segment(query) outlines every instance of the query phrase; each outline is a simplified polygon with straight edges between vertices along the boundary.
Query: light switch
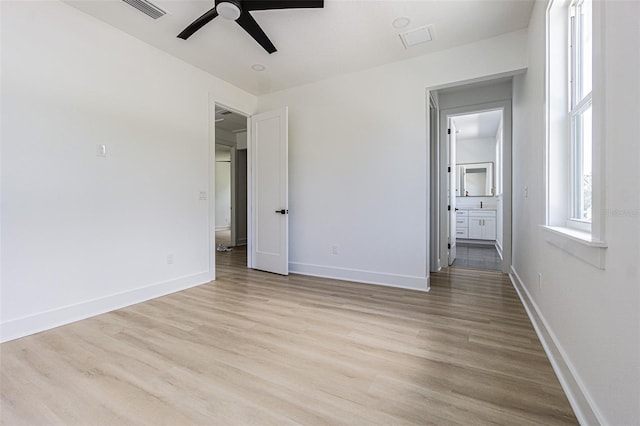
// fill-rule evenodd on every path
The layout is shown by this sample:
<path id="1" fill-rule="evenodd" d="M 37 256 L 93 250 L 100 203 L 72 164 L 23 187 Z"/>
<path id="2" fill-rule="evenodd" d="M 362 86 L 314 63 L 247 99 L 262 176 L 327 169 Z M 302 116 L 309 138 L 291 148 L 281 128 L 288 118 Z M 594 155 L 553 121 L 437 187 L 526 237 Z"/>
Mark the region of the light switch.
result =
<path id="1" fill-rule="evenodd" d="M 96 155 L 99 157 L 106 157 L 106 145 L 104 144 L 100 144 L 98 145 L 97 146 Z"/>

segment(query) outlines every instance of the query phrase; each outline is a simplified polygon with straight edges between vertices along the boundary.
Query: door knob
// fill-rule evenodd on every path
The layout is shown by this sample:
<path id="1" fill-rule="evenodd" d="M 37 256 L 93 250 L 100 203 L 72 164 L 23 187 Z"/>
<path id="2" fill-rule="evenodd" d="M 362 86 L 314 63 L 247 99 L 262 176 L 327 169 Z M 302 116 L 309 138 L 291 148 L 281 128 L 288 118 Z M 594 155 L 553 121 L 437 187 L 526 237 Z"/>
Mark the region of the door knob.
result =
<path id="1" fill-rule="evenodd" d="M 282 209 L 280 210 L 276 210 L 275 213 L 281 214 L 285 215 L 283 214 L 288 214 L 288 210 Z"/>

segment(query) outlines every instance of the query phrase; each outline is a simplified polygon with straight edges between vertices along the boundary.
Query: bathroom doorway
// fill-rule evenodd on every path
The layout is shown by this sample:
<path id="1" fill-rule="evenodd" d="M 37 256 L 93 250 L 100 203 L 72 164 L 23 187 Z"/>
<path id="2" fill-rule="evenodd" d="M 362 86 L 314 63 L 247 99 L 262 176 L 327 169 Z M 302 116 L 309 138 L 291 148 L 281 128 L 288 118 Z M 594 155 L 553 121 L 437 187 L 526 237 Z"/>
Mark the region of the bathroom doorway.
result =
<path id="1" fill-rule="evenodd" d="M 502 212 L 502 175 L 503 109 L 497 109 L 476 111 L 469 113 L 447 115 L 448 128 L 453 133 L 449 135 L 449 147 L 453 169 L 450 174 L 452 183 L 450 189 L 455 200 L 451 219 L 450 244 L 455 247 L 455 257 L 449 264 L 454 267 L 495 270 L 502 270 L 503 233 Z"/>

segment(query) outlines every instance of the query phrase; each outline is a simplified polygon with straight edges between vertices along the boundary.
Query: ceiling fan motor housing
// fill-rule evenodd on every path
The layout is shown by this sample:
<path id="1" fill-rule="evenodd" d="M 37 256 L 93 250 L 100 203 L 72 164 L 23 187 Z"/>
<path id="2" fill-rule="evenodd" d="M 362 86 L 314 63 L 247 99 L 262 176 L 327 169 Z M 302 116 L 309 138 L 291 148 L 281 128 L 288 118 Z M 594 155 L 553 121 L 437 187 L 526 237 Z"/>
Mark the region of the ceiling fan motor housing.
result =
<path id="1" fill-rule="evenodd" d="M 179 34 L 178 38 L 186 40 L 208 23 L 218 16 L 226 19 L 235 21 L 242 28 L 270 54 L 278 51 L 259 25 L 251 15 L 250 11 L 257 11 L 279 9 L 314 8 L 322 8 L 324 5 L 324 0 L 215 0 L 214 6 L 194 21 Z"/>

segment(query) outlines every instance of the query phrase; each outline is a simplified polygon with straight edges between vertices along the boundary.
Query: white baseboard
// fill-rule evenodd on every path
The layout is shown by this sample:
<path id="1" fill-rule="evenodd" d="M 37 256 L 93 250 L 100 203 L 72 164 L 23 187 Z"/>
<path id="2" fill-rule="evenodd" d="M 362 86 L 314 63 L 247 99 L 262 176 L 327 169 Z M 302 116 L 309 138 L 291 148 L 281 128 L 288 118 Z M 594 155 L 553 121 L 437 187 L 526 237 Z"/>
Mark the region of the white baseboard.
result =
<path id="1" fill-rule="evenodd" d="M 226 231 L 231 230 L 230 226 L 228 225 L 224 226 L 216 226 L 215 230 L 218 231 Z"/>
<path id="2" fill-rule="evenodd" d="M 503 249 L 501 245 L 500 245 L 498 241 L 496 241 L 495 244 L 496 251 L 497 251 L 501 260 L 504 260 L 503 255 Z"/>
<path id="3" fill-rule="evenodd" d="M 540 340 L 563 389 L 578 420 L 581 425 L 600 425 L 605 424 L 593 401 L 579 377 L 561 345 L 525 286 L 513 266 L 511 266 L 511 271 L 509 275 L 513 285 L 517 292 Z"/>
<path id="4" fill-rule="evenodd" d="M 291 273 L 348 281 L 381 285 L 428 292 L 430 290 L 429 277 L 421 277 L 390 274 L 360 270 L 325 266 L 294 262 L 289 262 L 289 268 Z"/>
<path id="5" fill-rule="evenodd" d="M 239 238 L 241 239 L 237 239 L 236 245 L 238 246 L 247 245 L 247 238 Z"/>
<path id="6" fill-rule="evenodd" d="M 162 296 L 209 282 L 215 277 L 209 271 L 169 281 L 127 291 L 51 310 L 4 322 L 0 326 L 0 342 L 5 342 L 84 319 Z"/>

